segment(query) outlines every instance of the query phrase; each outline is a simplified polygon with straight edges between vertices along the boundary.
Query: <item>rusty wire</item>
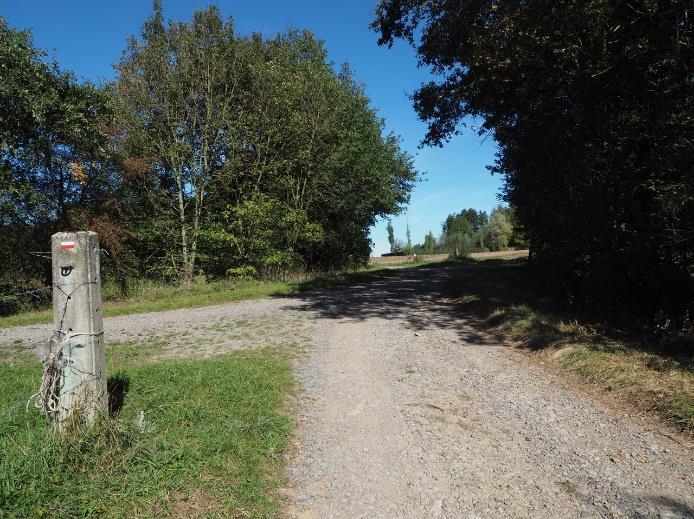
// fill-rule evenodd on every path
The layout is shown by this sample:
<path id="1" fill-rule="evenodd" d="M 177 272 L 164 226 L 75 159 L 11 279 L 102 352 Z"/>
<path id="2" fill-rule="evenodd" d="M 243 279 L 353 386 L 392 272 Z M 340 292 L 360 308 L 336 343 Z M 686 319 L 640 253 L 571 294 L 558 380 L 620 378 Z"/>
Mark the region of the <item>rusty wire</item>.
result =
<path id="1" fill-rule="evenodd" d="M 102 335 L 103 331 L 97 333 L 65 331 L 62 329 L 66 313 L 73 294 L 81 287 L 95 283 L 98 281 L 89 281 L 78 284 L 68 292 L 62 289 L 70 285 L 62 285 L 53 283 L 52 287 L 63 293 L 66 297 L 58 327 L 47 341 L 48 347 L 46 352 L 41 359 L 43 369 L 43 373 L 39 391 L 31 396 L 26 403 L 27 413 L 31 404 L 49 419 L 54 420 L 58 418 L 59 408 L 58 404 L 61 390 L 64 384 L 64 374 L 67 369 L 77 370 L 71 357 L 70 350 L 73 344 L 73 339 L 80 336 L 97 336 Z"/>

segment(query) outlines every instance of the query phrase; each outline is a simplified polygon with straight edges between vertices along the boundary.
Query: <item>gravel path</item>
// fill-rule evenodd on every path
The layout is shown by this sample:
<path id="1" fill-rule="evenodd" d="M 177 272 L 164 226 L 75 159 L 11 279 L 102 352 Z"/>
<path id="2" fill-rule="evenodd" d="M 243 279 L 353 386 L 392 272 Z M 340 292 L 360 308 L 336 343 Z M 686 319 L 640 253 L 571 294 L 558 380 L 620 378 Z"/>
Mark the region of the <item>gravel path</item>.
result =
<path id="1" fill-rule="evenodd" d="M 572 389 L 565 381 L 547 372 L 522 353 L 500 345 L 460 317 L 443 296 L 448 268 L 400 270 L 390 278 L 362 285 L 296 297 L 259 300 L 195 309 L 109 318 L 104 321 L 108 339 L 123 341 L 164 336 L 170 345 L 166 354 L 213 354 L 259 344 L 285 343 L 292 338 L 308 347 L 295 363 L 301 390 L 298 396 L 298 425 L 285 506 L 286 516 L 302 518 L 411 517 L 547 517 L 551 518 L 626 517 L 677 518 L 694 516 L 694 452 L 639 419 L 622 416 Z M 50 325 L 0 330 L 0 352 L 23 349 L 50 334 Z"/>
<path id="2" fill-rule="evenodd" d="M 302 307 L 320 317 L 314 336 L 314 347 L 297 369 L 303 385 L 296 452 L 290 471 L 288 516 L 301 518 L 410 517 L 549 517 L 694 517 L 694 452 L 631 418 L 622 417 L 572 390 L 566 383 L 535 365 L 524 353 L 500 346 L 469 325 L 442 301 L 447 269 L 402 270 L 395 278 L 347 289 L 306 296 Z"/>
<path id="3" fill-rule="evenodd" d="M 103 319 L 107 346 L 116 342 L 139 341 L 155 341 L 165 344 L 154 358 L 195 355 L 200 356 L 212 356 L 239 349 L 304 343 L 308 338 L 305 332 L 310 328 L 304 315 L 294 308 L 298 301 L 279 298 L 267 298 L 206 307 L 110 317 Z M 54 326 L 48 324 L 0 329 L 0 361 L 21 352 L 36 351 L 51 335 Z"/>

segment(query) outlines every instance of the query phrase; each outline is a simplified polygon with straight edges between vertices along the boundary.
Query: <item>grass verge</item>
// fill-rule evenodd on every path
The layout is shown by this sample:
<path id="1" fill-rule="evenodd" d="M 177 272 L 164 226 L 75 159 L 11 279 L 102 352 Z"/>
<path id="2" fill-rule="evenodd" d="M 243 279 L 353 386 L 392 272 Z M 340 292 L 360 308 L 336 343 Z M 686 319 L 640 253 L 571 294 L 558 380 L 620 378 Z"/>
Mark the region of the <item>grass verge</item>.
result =
<path id="1" fill-rule="evenodd" d="M 142 358 L 157 347 L 134 350 L 122 353 L 117 346 L 109 350 L 108 359 L 112 403 L 123 406 L 118 413 L 91 430 L 60 436 L 52 434 L 37 411 L 25 412 L 25 402 L 39 385 L 40 367 L 35 360 L 22 359 L 0 365 L 0 517 L 154 517 L 165 516 L 248 517 L 274 517 L 277 503 L 271 498 L 283 479 L 283 455 L 288 443 L 292 422 L 286 411 L 286 395 L 293 385 L 289 358 L 276 350 L 236 353 L 222 357 L 200 360 L 173 360 L 148 364 Z M 144 425 L 138 422 L 144 412 Z"/>
<path id="2" fill-rule="evenodd" d="M 690 435 L 694 435 L 694 368 L 691 355 L 672 355 L 658 350 L 645 340 L 617 333 L 604 324 L 597 324 L 588 316 L 582 315 L 575 309 L 561 304 L 562 299 L 526 268 L 525 260 L 497 260 L 477 261 L 469 260 L 461 263 L 449 288 L 450 299 L 475 323 L 495 333 L 499 340 L 509 339 L 533 351 L 551 364 L 576 375 L 576 379 L 590 384 L 616 400 L 640 411 L 655 412 L 676 428 Z"/>

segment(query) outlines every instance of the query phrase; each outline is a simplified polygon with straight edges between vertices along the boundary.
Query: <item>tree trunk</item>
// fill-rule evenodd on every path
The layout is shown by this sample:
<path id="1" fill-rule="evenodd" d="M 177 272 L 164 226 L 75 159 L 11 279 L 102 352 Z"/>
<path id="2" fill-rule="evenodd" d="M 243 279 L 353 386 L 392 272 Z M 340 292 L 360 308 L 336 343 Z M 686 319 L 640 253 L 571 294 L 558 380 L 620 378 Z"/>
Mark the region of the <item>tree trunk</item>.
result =
<path id="1" fill-rule="evenodd" d="M 185 210 L 185 205 L 183 187 L 182 176 L 182 172 L 175 172 L 178 192 L 178 203 L 180 230 L 181 234 L 182 252 L 182 269 L 181 284 L 184 286 L 189 286 L 192 281 L 192 265 L 190 262 L 188 247 L 188 237 Z"/>

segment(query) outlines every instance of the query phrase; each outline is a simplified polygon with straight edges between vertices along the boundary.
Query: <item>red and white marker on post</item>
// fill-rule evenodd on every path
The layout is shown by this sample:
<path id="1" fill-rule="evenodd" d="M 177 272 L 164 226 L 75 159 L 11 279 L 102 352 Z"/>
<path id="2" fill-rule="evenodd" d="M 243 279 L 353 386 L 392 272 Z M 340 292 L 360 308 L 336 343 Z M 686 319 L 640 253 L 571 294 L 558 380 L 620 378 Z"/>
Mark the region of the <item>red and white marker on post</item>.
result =
<path id="1" fill-rule="evenodd" d="M 52 396 L 54 408 L 49 410 L 59 429 L 78 423 L 92 424 L 99 415 L 108 413 L 108 402 L 104 348 L 100 268 L 100 248 L 97 234 L 93 232 L 78 232 L 74 233 L 57 233 L 52 236 L 52 257 L 53 301 L 55 333 L 51 345 L 51 354 L 59 370 L 58 383 Z"/>

